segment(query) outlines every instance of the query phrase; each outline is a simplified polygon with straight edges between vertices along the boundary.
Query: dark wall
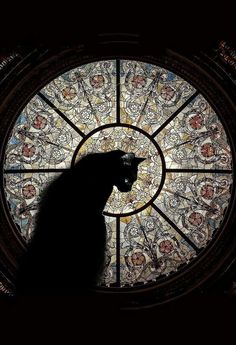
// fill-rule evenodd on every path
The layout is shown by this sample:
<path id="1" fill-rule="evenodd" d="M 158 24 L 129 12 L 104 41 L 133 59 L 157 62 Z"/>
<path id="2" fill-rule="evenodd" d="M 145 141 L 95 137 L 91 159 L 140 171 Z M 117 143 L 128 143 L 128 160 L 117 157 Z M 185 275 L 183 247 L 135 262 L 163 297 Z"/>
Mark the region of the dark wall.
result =
<path id="1" fill-rule="evenodd" d="M 184 53 L 189 54 L 206 49 L 223 39 L 229 42 L 232 46 L 236 47 L 236 31 L 233 27 L 234 23 L 230 9 L 211 9 L 206 11 L 204 6 L 196 3 L 189 3 L 187 16 L 180 7 L 178 12 L 169 5 L 159 11 L 154 11 L 150 5 L 146 10 L 142 7 L 138 12 L 121 8 L 116 4 L 112 4 L 111 18 L 95 9 L 92 14 L 90 9 L 75 10 L 72 6 L 63 13 L 63 6 L 58 14 L 58 8 L 49 9 L 42 4 L 29 12 L 23 10 L 23 14 L 16 9 L 14 13 L 9 9 L 2 13 L 2 18 L 0 30 L 0 50 L 2 56 L 18 47 L 30 47 L 47 46 L 51 48 L 74 44 L 90 42 L 106 34 L 112 38 L 112 33 L 120 33 L 121 41 L 129 34 L 130 39 L 139 37 L 145 46 L 156 45 L 156 49 L 172 48 Z M 115 322 L 120 322 L 123 328 L 129 323 L 138 327 L 143 324 L 157 338 L 162 337 L 177 325 L 181 326 L 175 334 L 184 333 L 189 326 L 193 331 L 191 340 L 208 325 L 214 325 L 219 327 L 226 323 L 230 328 L 230 320 L 229 313 L 235 310 L 234 283 L 236 269 L 232 265 L 230 270 L 212 287 L 205 293 L 198 292 L 164 306 L 155 307 L 151 309 L 136 311 L 124 311 L 119 314 L 119 321 L 113 314 Z M 80 306 L 77 301 L 37 301 L 27 300 L 21 305 L 10 304 L 6 301 L 2 301 L 2 315 L 6 315 L 5 319 L 10 321 L 13 315 L 16 324 L 23 314 L 29 320 L 29 311 L 37 307 L 31 315 L 39 322 L 40 316 L 47 314 L 46 318 L 49 322 L 49 314 L 58 324 L 65 320 L 65 315 L 78 312 L 75 320 L 70 314 L 69 320 L 74 327 L 80 329 L 75 321 L 81 319 Z M 84 315 L 84 319 L 89 325 L 89 315 Z M 106 316 L 101 320 L 106 324 L 108 318 Z M 31 319 L 28 326 L 32 326 L 33 320 Z M 112 17 L 115 11 L 116 19 Z M 143 329 L 139 334 L 147 331 Z M 35 315 L 38 307 L 39 313 Z M 216 326 L 211 331 L 216 331 Z M 92 322 L 95 323 L 95 315 Z M 55 334 L 59 334 L 58 329 Z"/>

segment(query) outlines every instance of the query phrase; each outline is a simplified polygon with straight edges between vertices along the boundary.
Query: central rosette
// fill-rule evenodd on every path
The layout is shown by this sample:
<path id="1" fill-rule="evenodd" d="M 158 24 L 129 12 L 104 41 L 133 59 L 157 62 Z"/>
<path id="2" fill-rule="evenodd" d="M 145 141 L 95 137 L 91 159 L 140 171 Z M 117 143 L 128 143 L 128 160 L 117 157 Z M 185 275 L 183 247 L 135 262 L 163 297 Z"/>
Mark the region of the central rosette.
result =
<path id="1" fill-rule="evenodd" d="M 76 161 L 88 153 L 105 152 L 119 149 L 127 152 L 131 152 L 135 153 L 135 156 L 146 158 L 139 166 L 138 171 L 138 180 L 134 183 L 131 191 L 127 193 L 121 193 L 115 186 L 107 203 L 104 211 L 111 215 L 120 214 L 125 215 L 133 213 L 146 205 L 158 192 L 163 176 L 163 162 L 162 155 L 159 146 L 141 130 L 137 128 L 131 128 L 123 125 L 116 125 L 97 130 L 78 146 L 75 161 Z"/>

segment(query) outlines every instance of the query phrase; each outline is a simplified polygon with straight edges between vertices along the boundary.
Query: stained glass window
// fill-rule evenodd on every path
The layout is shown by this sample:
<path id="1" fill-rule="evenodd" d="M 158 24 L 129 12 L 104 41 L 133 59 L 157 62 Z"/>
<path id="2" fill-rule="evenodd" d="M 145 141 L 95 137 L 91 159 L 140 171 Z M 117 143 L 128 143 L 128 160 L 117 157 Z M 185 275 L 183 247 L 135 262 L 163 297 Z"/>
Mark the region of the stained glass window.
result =
<path id="1" fill-rule="evenodd" d="M 220 229 L 231 196 L 232 176 L 232 164 L 231 149 L 223 126 L 219 117 L 204 96 L 184 79 L 167 69 L 148 63 L 130 60 L 108 60 L 88 63 L 68 71 L 54 79 L 42 88 L 28 103 L 19 115 L 13 127 L 7 143 L 4 164 L 5 195 L 11 216 L 20 234 L 28 242 L 33 235 L 35 217 L 43 189 L 59 174 L 72 166 L 81 157 L 90 152 L 102 152 L 119 149 L 147 158 L 139 167 L 138 179 L 129 193 L 120 193 L 115 186 L 104 211 L 107 229 L 106 267 L 102 281 L 102 286 L 130 287 L 139 284 L 147 284 L 174 273 L 197 257 Z"/>

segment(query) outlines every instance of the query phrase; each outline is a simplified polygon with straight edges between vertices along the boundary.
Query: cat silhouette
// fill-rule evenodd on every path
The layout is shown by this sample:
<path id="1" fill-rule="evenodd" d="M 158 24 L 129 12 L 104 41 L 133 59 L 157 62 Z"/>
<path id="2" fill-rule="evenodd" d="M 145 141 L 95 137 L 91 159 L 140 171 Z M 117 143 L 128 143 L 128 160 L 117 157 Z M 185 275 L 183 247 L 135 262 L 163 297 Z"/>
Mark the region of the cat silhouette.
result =
<path id="1" fill-rule="evenodd" d="M 137 178 L 138 166 L 144 159 L 135 157 L 134 153 L 129 153 L 119 150 L 109 152 L 89 154 L 80 159 L 73 167 L 67 170 L 54 180 L 44 192 L 42 196 L 33 237 L 26 253 L 21 260 L 16 281 L 16 293 L 20 295 L 77 293 L 95 287 L 103 272 L 105 259 L 106 239 L 106 228 L 103 213 L 104 207 L 115 185 L 120 192 L 129 192 Z"/>

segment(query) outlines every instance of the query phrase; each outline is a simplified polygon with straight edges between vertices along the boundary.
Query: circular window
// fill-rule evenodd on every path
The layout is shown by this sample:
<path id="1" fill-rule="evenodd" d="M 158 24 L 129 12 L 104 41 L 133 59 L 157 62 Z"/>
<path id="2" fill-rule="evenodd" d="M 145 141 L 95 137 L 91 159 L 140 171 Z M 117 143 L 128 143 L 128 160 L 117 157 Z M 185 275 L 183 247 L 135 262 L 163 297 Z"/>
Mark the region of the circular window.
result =
<path id="1" fill-rule="evenodd" d="M 14 114 L 14 120 L 6 139 L 3 168 L 5 198 L 8 212 L 18 235 L 27 243 L 33 235 L 35 218 L 42 191 L 58 174 L 69 168 L 85 154 L 92 152 L 102 152 L 120 149 L 147 158 L 139 167 L 138 178 L 129 193 L 120 193 L 115 186 L 107 203 L 104 213 L 107 229 L 106 267 L 99 291 L 112 293 L 153 290 L 164 284 L 175 286 L 173 282 L 190 270 L 199 261 L 222 233 L 229 211 L 233 180 L 231 144 L 221 119 L 221 115 L 208 99 L 207 92 L 202 92 L 188 75 L 183 75 L 165 62 L 146 59 L 116 58 L 102 59 L 73 64 L 72 68 L 64 68 L 62 73 L 57 72 L 33 94 L 29 95 L 20 110 Z"/>

